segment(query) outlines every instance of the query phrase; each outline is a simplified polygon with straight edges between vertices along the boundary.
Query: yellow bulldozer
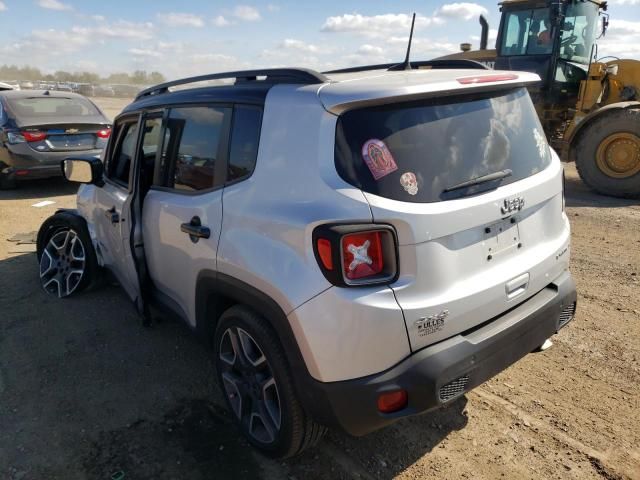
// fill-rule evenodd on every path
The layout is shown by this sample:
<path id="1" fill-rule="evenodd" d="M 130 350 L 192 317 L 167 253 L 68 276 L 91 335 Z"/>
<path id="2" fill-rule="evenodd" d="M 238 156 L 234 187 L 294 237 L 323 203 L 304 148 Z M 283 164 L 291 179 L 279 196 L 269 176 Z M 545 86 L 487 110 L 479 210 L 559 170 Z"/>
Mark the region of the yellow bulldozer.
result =
<path id="1" fill-rule="evenodd" d="M 640 197 L 640 61 L 611 57 L 597 58 L 597 40 L 605 34 L 609 21 L 606 2 L 597 0 L 506 0 L 500 3 L 501 18 L 495 49 L 487 49 L 488 25 L 484 16 L 480 18 L 482 32 L 479 50 L 472 51 L 469 44 L 461 44 L 462 52 L 440 58 L 476 60 L 498 70 L 522 70 L 539 74 L 541 82 L 529 90 L 549 142 L 565 161 L 575 161 L 579 173 L 585 184 L 602 194 L 620 197 Z"/>

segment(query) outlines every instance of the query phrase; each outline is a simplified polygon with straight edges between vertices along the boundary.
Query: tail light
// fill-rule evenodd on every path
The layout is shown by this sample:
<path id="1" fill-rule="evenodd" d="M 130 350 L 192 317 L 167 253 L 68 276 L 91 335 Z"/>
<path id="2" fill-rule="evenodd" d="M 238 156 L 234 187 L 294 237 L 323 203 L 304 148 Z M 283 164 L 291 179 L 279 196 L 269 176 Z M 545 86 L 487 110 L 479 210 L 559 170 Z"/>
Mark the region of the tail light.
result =
<path id="1" fill-rule="evenodd" d="M 22 131 L 21 133 L 25 140 L 30 143 L 33 142 L 38 142 L 46 139 L 48 135 L 44 132 L 36 131 Z"/>
<path id="2" fill-rule="evenodd" d="M 96 134 L 98 138 L 107 139 L 109 138 L 111 133 L 111 129 L 109 127 L 108 129 L 104 129 L 97 132 Z"/>
<path id="3" fill-rule="evenodd" d="M 326 225 L 317 227 L 313 234 L 314 250 L 319 265 L 326 278 L 333 284 L 339 286 L 353 286 L 389 283 L 396 280 L 398 275 L 398 260 L 396 234 L 393 228 L 387 225 L 372 225 Z"/>

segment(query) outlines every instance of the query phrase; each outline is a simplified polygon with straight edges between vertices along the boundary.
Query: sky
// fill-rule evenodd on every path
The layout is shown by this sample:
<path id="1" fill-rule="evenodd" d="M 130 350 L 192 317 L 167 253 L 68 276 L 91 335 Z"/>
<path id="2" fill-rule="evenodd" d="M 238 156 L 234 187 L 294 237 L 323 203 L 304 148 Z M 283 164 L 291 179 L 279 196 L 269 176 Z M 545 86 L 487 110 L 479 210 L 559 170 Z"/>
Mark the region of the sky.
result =
<path id="1" fill-rule="evenodd" d="M 309 2 L 280 0 L 238 2 L 207 0 L 0 0 L 0 64 L 31 65 L 49 74 L 57 70 L 95 72 L 105 76 L 111 73 L 136 70 L 159 71 L 169 78 L 244 68 L 292 66 L 326 69 L 366 64 L 401 61 L 404 57 L 412 12 L 418 13 L 412 51 L 412 59 L 426 59 L 458 51 L 460 42 L 471 42 L 477 49 L 480 30 L 478 15 L 484 12 L 490 23 L 490 46 L 493 42 L 500 16 L 495 0 L 472 2 L 450 2 L 435 0 L 380 1 L 376 0 L 326 0 Z M 608 34 L 599 43 L 599 56 L 604 55 L 640 59 L 640 0 L 609 0 L 609 11 L 611 18 Z"/>

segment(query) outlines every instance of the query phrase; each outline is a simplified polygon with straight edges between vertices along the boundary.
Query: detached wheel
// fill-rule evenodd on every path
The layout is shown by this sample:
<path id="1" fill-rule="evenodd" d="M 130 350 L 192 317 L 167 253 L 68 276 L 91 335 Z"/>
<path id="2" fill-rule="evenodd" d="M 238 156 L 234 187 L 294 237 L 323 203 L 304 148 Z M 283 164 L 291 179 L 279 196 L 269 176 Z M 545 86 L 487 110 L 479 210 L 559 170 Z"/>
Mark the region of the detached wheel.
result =
<path id="1" fill-rule="evenodd" d="M 576 145 L 576 167 L 584 183 L 601 194 L 619 197 L 634 197 L 640 195 L 640 111 L 631 109 L 613 111 L 596 120 L 583 131 Z"/>
<path id="2" fill-rule="evenodd" d="M 313 421 L 303 410 L 296 396 L 289 367 L 277 337 L 265 320 L 246 307 L 234 306 L 225 312 L 218 323 L 214 337 L 216 367 L 219 383 L 228 405 L 244 435 L 252 445 L 268 456 L 282 458 L 290 457 L 317 443 L 322 437 L 326 429 Z"/>
<path id="3" fill-rule="evenodd" d="M 67 297 L 76 292 L 84 290 L 99 278 L 99 268 L 90 238 L 85 223 L 81 218 L 65 213 L 59 213 L 45 220 L 38 233 L 37 249 L 40 283 L 45 291 L 60 298 Z"/>

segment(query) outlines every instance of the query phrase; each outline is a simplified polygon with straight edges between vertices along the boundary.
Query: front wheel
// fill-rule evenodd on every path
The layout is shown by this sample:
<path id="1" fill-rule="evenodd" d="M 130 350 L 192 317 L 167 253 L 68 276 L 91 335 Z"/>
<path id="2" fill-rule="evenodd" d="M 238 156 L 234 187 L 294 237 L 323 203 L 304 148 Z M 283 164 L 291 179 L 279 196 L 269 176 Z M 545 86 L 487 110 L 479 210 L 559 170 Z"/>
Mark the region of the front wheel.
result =
<path id="1" fill-rule="evenodd" d="M 317 443 L 322 437 L 326 429 L 312 420 L 304 411 L 296 395 L 289 367 L 277 337 L 267 322 L 251 310 L 242 306 L 234 306 L 225 312 L 218 323 L 215 334 L 215 357 L 218 380 L 229 407 L 243 433 L 252 445 L 268 456 L 279 458 L 290 457 Z"/>
<path id="2" fill-rule="evenodd" d="M 95 254 L 86 225 L 81 218 L 67 213 L 58 213 L 45 220 L 39 231 L 37 242 L 37 251 L 39 266 L 40 283 L 45 291 L 60 298 L 67 297 L 86 288 L 97 281 L 100 274 Z"/>
<path id="3" fill-rule="evenodd" d="M 640 195 L 640 111 L 632 109 L 618 109 L 605 114 L 591 124 L 585 127 L 576 144 L 576 167 L 584 183 L 594 190 L 602 194 L 619 197 L 635 197 Z"/>

